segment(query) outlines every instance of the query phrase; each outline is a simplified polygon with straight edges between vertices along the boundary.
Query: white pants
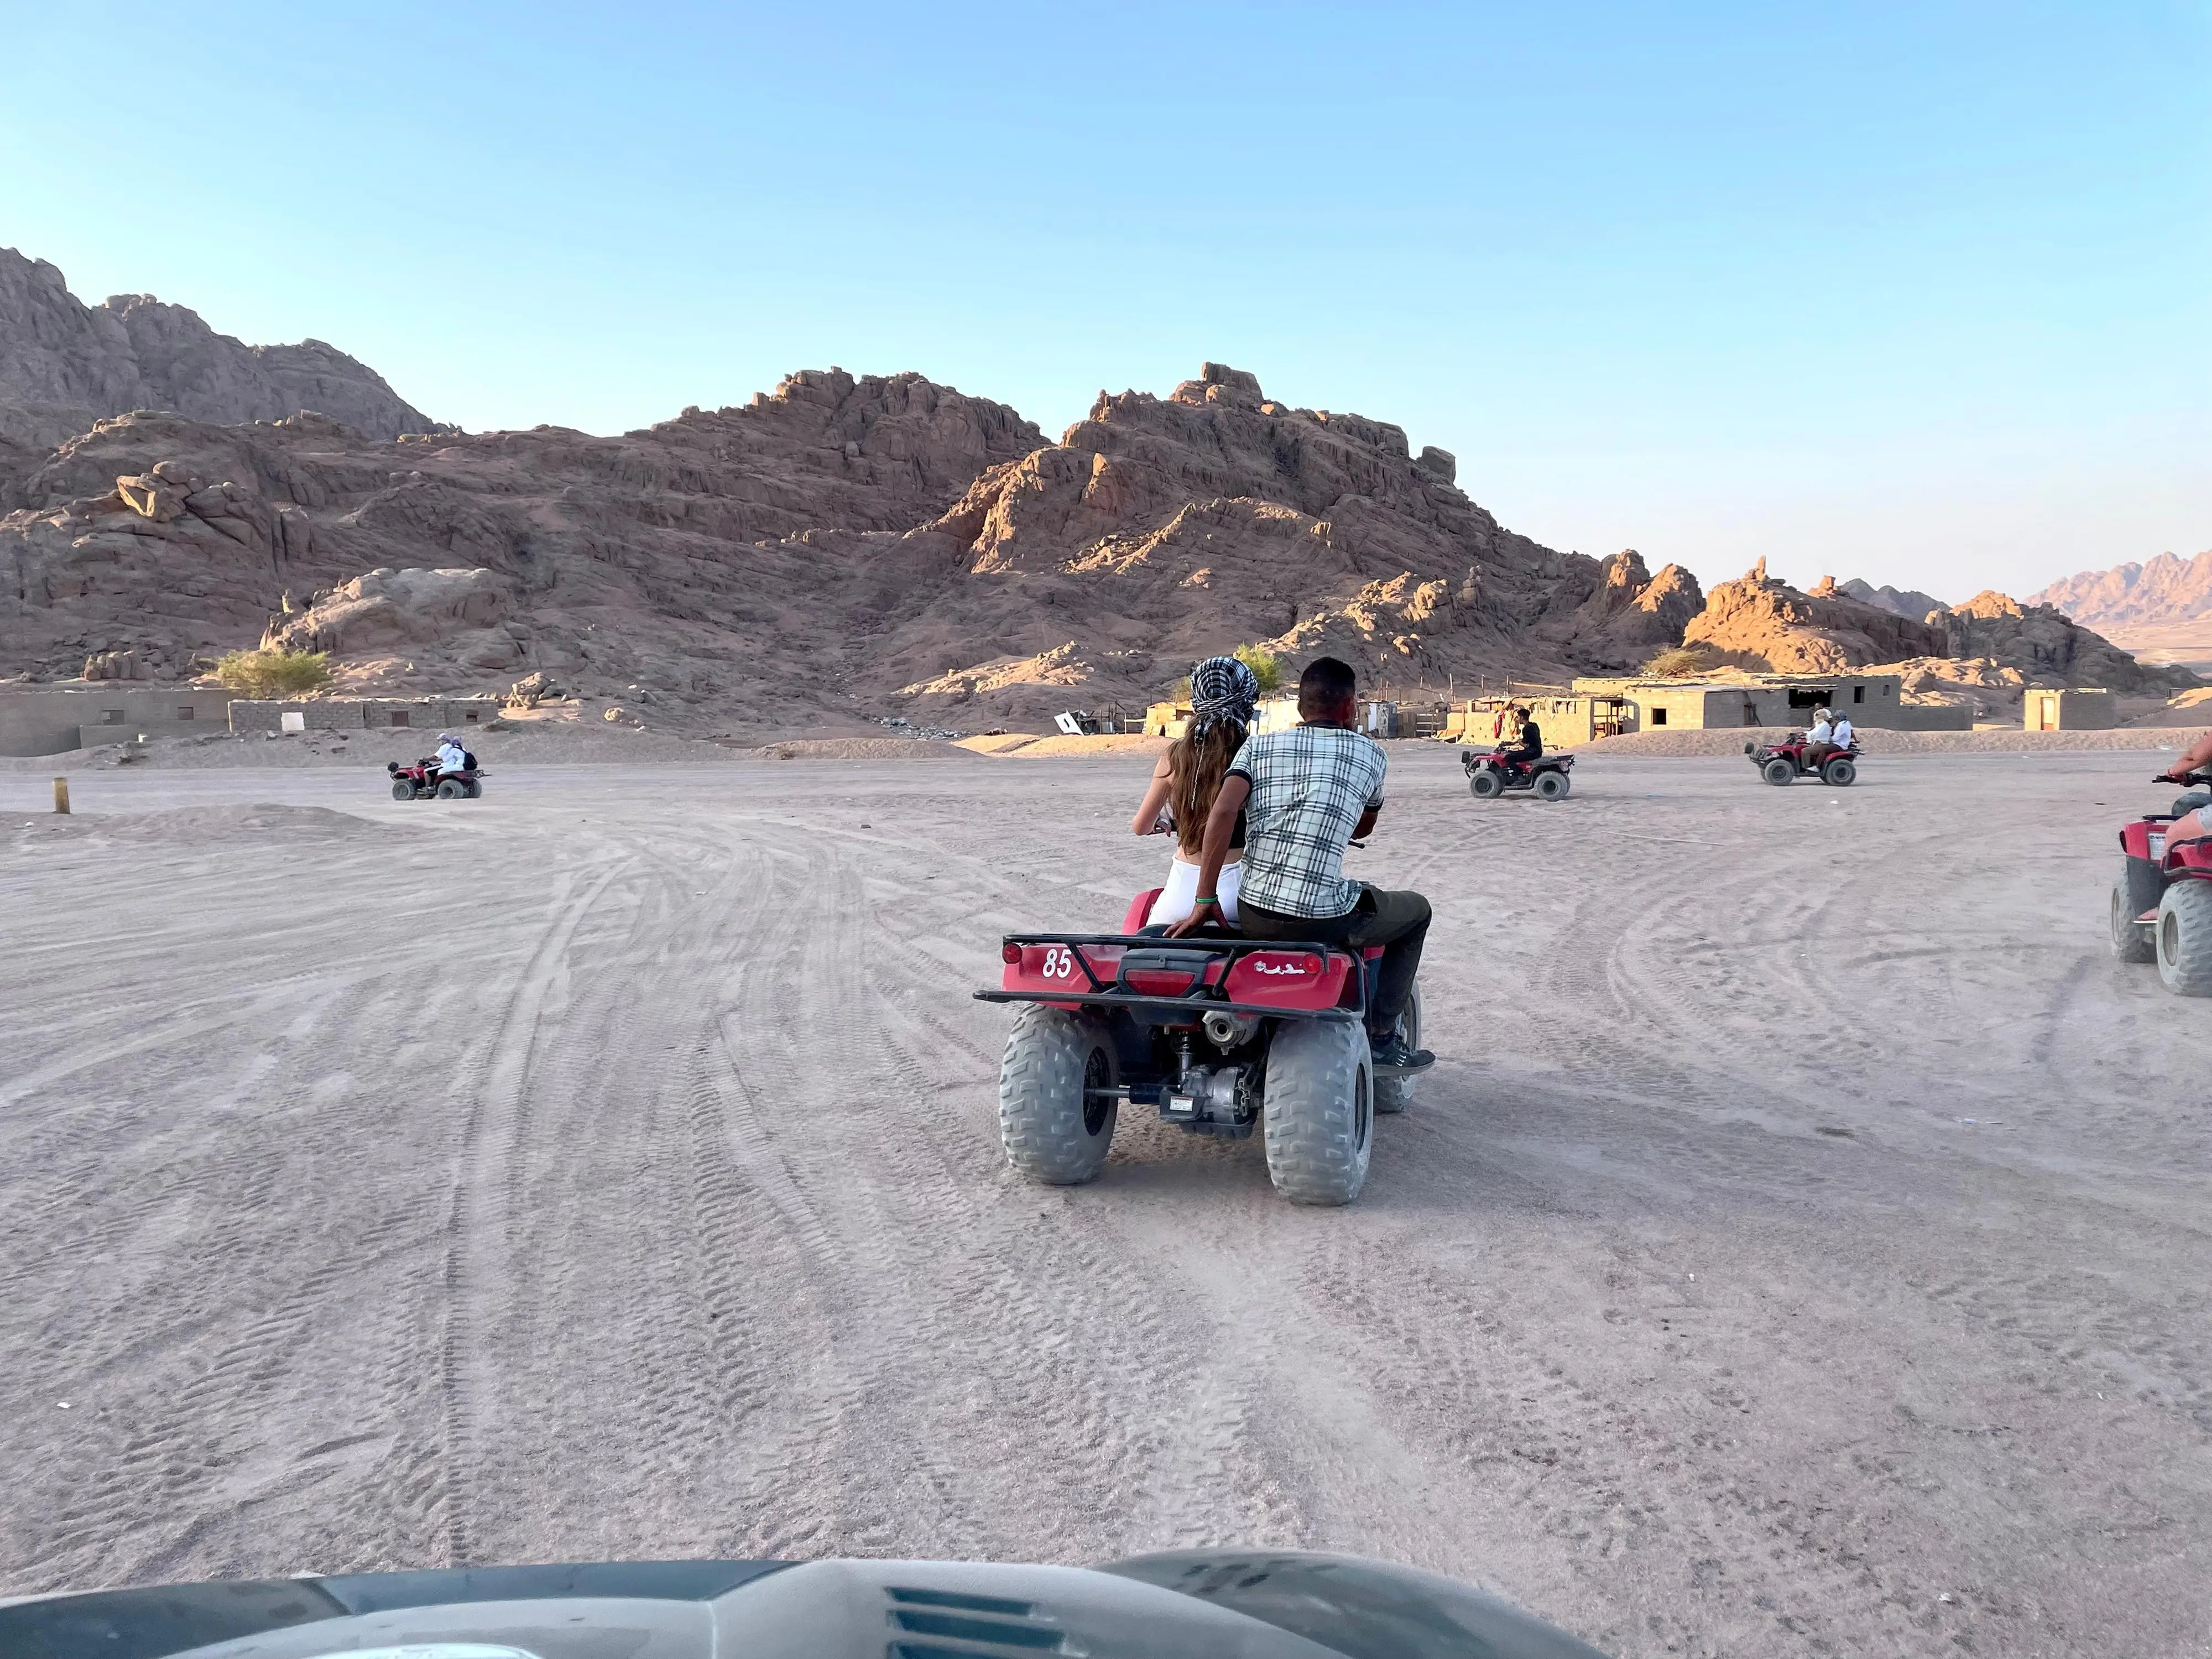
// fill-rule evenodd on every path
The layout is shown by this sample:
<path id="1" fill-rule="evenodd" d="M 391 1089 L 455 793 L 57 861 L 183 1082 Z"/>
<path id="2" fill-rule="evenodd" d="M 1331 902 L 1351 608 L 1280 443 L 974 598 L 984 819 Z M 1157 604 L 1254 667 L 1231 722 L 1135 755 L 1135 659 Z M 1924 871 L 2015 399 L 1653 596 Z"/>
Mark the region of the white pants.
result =
<path id="1" fill-rule="evenodd" d="M 1190 916 L 1194 909 L 1200 866 L 1177 857 L 1171 863 L 1168 879 L 1147 918 L 1146 926 L 1169 925 Z M 1238 920 L 1237 898 L 1241 885 L 1241 862 L 1224 864 L 1219 873 L 1215 890 L 1223 919 L 1233 926 Z"/>

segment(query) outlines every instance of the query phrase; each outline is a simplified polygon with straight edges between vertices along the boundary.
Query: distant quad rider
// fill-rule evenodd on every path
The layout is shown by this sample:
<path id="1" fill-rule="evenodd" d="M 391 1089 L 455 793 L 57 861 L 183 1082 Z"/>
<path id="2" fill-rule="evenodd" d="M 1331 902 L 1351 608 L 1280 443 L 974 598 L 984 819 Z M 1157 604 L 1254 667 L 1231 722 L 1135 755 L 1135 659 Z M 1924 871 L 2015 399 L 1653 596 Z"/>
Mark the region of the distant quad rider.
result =
<path id="1" fill-rule="evenodd" d="M 1510 711 L 1516 723 L 1516 735 L 1510 743 L 1500 743 L 1492 752 L 1512 768 L 1530 769 L 1544 752 L 1541 728 L 1528 708 L 1515 704 Z"/>
<path id="2" fill-rule="evenodd" d="M 1398 1029 L 1413 990 L 1431 910 L 1420 893 L 1385 890 L 1343 877 L 1340 865 L 1347 842 L 1370 831 L 1382 809 L 1388 758 L 1379 744 L 1357 731 L 1356 674 L 1349 664 L 1325 656 L 1309 665 L 1299 681 L 1297 727 L 1249 735 L 1224 775 L 1206 823 L 1193 913 L 1167 928 L 1170 937 L 1186 934 L 1214 917 L 1219 901 L 1217 883 L 1239 822 L 1245 827 L 1239 928 L 1245 938 L 1383 948 L 1377 987 L 1367 1015 L 1367 1035 L 1375 1070 L 1403 1074 L 1433 1064 L 1433 1054 L 1412 1048 Z"/>

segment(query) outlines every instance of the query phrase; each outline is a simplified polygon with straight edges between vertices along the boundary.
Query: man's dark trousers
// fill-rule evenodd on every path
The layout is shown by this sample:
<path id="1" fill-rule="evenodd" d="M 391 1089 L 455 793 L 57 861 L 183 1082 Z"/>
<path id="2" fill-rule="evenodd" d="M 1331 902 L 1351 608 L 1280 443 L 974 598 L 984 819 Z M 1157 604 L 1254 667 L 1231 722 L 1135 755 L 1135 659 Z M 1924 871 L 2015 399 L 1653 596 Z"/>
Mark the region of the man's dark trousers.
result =
<path id="1" fill-rule="evenodd" d="M 1416 977 L 1431 912 L 1427 899 L 1413 891 L 1387 891 L 1364 884 L 1352 910 L 1332 918 L 1307 918 L 1275 912 L 1247 900 L 1240 900 L 1238 929 L 1246 938 L 1346 945 L 1356 949 L 1381 945 L 1383 949 L 1375 1001 L 1366 1018 L 1370 1032 L 1386 1036 L 1395 1030 Z"/>

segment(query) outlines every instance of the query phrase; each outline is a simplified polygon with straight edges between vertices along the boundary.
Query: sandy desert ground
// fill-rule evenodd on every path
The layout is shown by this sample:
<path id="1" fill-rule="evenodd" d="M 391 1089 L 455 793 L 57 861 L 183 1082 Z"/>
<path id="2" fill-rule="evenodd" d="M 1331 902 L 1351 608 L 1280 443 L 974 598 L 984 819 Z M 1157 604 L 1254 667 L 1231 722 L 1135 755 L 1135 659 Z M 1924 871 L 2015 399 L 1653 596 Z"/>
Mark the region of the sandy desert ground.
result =
<path id="1" fill-rule="evenodd" d="M 2206 1132 L 2212 1012 L 2107 957 L 2103 915 L 2118 820 L 2164 800 L 2142 753 L 1875 757 L 1852 791 L 1765 788 L 1741 759 L 1589 758 L 1570 802 L 1473 804 L 1448 751 L 1402 757 L 1391 812 L 1354 873 L 1430 891 L 1439 911 L 1425 979 L 1437 1066 L 1411 1114 L 1382 1122 L 1366 1194 L 1348 1211 L 1295 1210 L 1271 1196 L 1258 1143 L 1203 1143 L 1133 1117 L 1095 1186 L 1042 1190 L 1010 1177 L 996 1146 L 994 1079 L 1007 1011 L 969 1000 L 1009 927 L 1109 926 L 1164 856 L 1125 828 L 1147 760 L 505 769 L 482 803 L 397 805 L 367 769 L 81 775 L 74 819 L 49 817 L 42 776 L 0 775 L 0 1594 L 212 1575 L 607 1556 L 878 1553 L 1079 1560 L 1207 1539 L 1353 1549 L 1480 1579 L 1618 1654 L 2202 1656 L 2212 1618 L 2212 1192 Z"/>

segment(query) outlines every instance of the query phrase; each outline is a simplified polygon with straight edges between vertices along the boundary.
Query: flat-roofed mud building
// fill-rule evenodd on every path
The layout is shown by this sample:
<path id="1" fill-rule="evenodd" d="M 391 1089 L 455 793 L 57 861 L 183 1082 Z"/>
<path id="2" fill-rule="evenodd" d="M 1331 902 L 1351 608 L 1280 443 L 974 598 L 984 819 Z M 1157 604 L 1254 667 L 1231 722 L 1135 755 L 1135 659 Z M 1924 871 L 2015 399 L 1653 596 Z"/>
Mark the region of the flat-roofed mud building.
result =
<path id="1" fill-rule="evenodd" d="M 1587 678 L 1573 681 L 1575 692 L 1617 698 L 1634 710 L 1629 730 L 1803 727 L 1823 706 L 1863 726 L 1927 730 L 1964 729 L 1972 722 L 1968 711 L 1939 705 L 1907 703 L 1903 698 L 1901 678 L 1894 674 L 1847 672 L 1833 675 L 1753 675 L 1669 679 Z"/>

